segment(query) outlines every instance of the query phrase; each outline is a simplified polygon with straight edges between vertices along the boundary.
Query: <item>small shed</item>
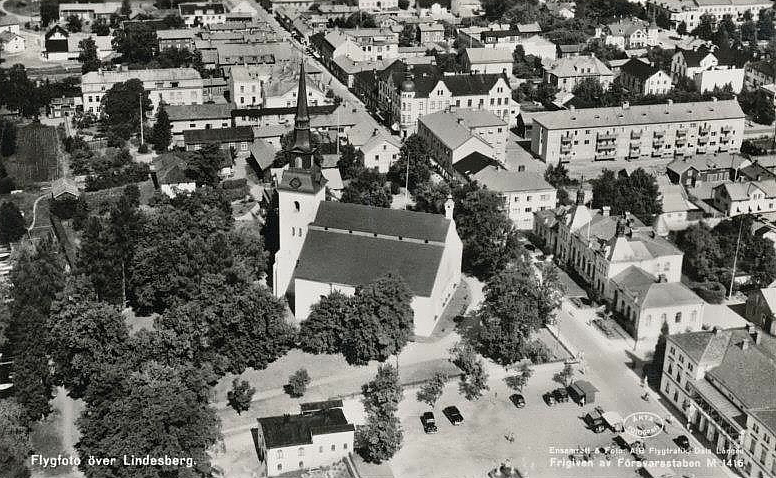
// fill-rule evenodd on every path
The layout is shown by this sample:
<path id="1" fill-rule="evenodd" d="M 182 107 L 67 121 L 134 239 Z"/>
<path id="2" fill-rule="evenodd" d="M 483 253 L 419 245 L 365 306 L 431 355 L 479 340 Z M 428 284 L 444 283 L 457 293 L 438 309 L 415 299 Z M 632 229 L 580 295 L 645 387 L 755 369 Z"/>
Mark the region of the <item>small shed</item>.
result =
<path id="1" fill-rule="evenodd" d="M 52 198 L 55 200 L 73 200 L 78 198 L 79 192 L 76 182 L 72 179 L 68 178 L 61 178 L 56 180 L 52 183 L 51 192 Z"/>
<path id="2" fill-rule="evenodd" d="M 575 402 L 583 404 L 595 403 L 595 396 L 598 389 L 589 382 L 584 380 L 578 380 L 571 385 L 568 389 L 570 394 Z"/>

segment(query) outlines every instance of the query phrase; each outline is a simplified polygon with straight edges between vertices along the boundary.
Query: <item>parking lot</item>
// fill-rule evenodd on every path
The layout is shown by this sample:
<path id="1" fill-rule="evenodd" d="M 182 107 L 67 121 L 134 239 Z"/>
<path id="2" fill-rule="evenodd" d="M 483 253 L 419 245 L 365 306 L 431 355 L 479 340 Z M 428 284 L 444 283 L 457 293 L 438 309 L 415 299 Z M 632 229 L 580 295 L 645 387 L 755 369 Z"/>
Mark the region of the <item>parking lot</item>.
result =
<path id="1" fill-rule="evenodd" d="M 405 435 L 403 447 L 390 463 L 395 476 L 409 478 L 434 476 L 469 478 L 487 476 L 488 472 L 508 459 L 524 476 L 553 478 L 572 477 L 636 477 L 639 464 L 629 452 L 612 446 L 616 434 L 610 430 L 597 434 L 587 428 L 583 417 L 598 404 L 606 410 L 614 410 L 611 397 L 597 397 L 596 403 L 582 407 L 570 401 L 549 407 L 541 399 L 543 393 L 559 386 L 552 378 L 562 365 L 538 366 L 525 392 L 526 408 L 517 409 L 509 399 L 511 392 L 501 380 L 490 380 L 491 390 L 478 401 L 468 402 L 458 392 L 457 383 L 448 385 L 434 411 L 438 428 L 438 434 L 425 435 L 419 416 L 429 408 L 415 400 L 415 391 L 407 391 L 399 411 Z M 671 424 L 667 431 L 645 441 L 647 459 L 684 460 L 686 466 L 669 466 L 676 477 L 687 476 L 699 477 L 727 476 L 723 469 L 707 466 L 706 459 L 714 455 L 678 454 L 678 447 L 672 440 L 682 432 L 678 425 Z M 575 463 L 569 457 L 576 449 L 587 448 L 591 451 L 598 447 L 613 447 L 608 463 L 603 455 L 592 454 L 593 461 Z M 456 405 L 464 417 L 464 423 L 454 427 L 441 412 L 447 405 Z M 641 410 L 617 410 L 623 416 Z M 514 433 L 514 442 L 507 438 Z M 661 474 L 669 471 L 663 467 Z"/>

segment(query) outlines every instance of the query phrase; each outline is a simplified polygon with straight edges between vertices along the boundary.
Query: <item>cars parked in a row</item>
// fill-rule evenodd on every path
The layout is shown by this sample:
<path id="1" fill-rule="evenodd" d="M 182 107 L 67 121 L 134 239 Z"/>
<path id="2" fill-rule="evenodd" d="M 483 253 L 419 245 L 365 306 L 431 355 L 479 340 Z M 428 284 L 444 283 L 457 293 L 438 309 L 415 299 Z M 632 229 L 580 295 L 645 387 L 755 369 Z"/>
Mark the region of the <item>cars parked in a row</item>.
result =
<path id="1" fill-rule="evenodd" d="M 430 411 L 423 413 L 420 418 L 425 433 L 430 434 L 437 433 L 438 429 L 435 418 L 434 413 Z M 461 424 L 464 420 L 463 416 L 456 406 L 449 406 L 444 408 L 442 412 L 452 425 L 456 426 Z"/>

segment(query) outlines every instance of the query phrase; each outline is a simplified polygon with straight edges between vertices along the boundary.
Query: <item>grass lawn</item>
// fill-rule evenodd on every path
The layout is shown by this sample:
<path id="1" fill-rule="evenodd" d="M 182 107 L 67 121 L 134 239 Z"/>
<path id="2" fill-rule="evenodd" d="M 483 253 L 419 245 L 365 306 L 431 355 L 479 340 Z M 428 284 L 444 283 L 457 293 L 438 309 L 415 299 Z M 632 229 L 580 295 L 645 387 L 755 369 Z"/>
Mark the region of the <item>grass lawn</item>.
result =
<path id="1" fill-rule="evenodd" d="M 24 216 L 26 225 L 29 226 L 33 217 L 33 207 L 35 200 L 46 192 L 39 189 L 31 189 L 15 194 L 0 195 L 0 203 L 8 201 L 12 202 L 20 209 Z M 38 204 L 37 210 L 36 229 L 40 227 L 46 228 L 50 227 L 48 200 L 44 198 Z"/>
<path id="2" fill-rule="evenodd" d="M 9 12 L 25 16 L 32 16 L 40 14 L 40 3 L 35 1 L 27 0 L 7 0 L 5 4 L 5 9 Z"/>

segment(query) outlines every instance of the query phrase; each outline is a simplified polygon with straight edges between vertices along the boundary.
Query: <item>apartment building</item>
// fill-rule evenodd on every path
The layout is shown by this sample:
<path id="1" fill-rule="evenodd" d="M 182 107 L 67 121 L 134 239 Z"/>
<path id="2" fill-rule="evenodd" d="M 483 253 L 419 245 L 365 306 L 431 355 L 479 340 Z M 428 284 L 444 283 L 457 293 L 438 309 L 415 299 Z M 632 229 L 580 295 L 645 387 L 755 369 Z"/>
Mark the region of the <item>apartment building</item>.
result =
<path id="1" fill-rule="evenodd" d="M 504 210 L 512 221 L 517 229 L 531 231 L 534 225 L 534 211 L 552 210 L 557 204 L 557 190 L 544 180 L 543 175 L 539 173 L 510 171 L 498 167 L 488 166 L 468 178 L 492 191 L 497 192 L 502 197 Z"/>
<path id="2" fill-rule="evenodd" d="M 444 41 L 445 37 L 445 29 L 442 24 L 434 22 L 434 23 L 419 24 L 418 28 L 420 36 L 420 44 L 424 45 L 428 43 L 435 43 Z"/>
<path id="3" fill-rule="evenodd" d="M 685 24 L 687 31 L 691 31 L 698 26 L 703 15 L 713 15 L 718 21 L 727 16 L 737 25 L 744 23 L 744 15 L 748 12 L 753 21 L 757 22 L 760 10 L 772 8 L 773 4 L 771 0 L 646 0 L 646 6 L 648 14 L 654 13 L 660 16 L 666 16 L 669 20 L 670 28 L 676 30 L 681 23 Z"/>
<path id="4" fill-rule="evenodd" d="M 457 162 L 474 152 L 480 153 L 504 164 L 507 139 L 509 132 L 507 123 L 489 111 L 483 110 L 449 108 L 451 109 L 422 116 L 418 119 L 417 134 L 426 140 L 431 150 L 431 156 L 439 166 L 450 173 Z"/>
<path id="5" fill-rule="evenodd" d="M 660 334 L 661 323 L 658 319 L 664 315 L 673 317 L 669 326 L 671 331 L 699 330 L 702 323 L 703 301 L 680 283 L 683 253 L 671 243 L 658 235 L 634 216 L 611 217 L 609 207 L 593 210 L 584 205 L 584 192 L 580 189 L 577 193 L 576 205 L 536 212 L 533 231 L 560 260 L 572 268 L 600 295 L 611 302 L 621 324 L 637 341 L 654 342 Z"/>
<path id="6" fill-rule="evenodd" d="M 745 214 L 752 214 L 776 212 L 776 180 L 758 181 L 732 182 L 719 184 L 713 188 L 713 199 L 715 207 L 729 217 Z"/>
<path id="7" fill-rule="evenodd" d="M 666 94 L 673 88 L 673 84 L 669 75 L 660 69 L 646 63 L 640 59 L 633 58 L 622 66 L 618 80 L 622 86 L 632 92 L 637 92 L 643 95 L 662 95 Z"/>
<path id="8" fill-rule="evenodd" d="M 597 80 L 606 91 L 614 79 L 614 75 L 609 67 L 593 55 L 589 56 L 581 56 L 562 58 L 555 61 L 550 67 L 545 70 L 544 79 L 544 83 L 551 85 L 557 88 L 562 92 L 571 93 L 578 84 L 584 80 L 591 78 Z"/>
<path id="9" fill-rule="evenodd" d="M 65 22 L 68 17 L 75 16 L 88 23 L 100 18 L 109 20 L 112 15 L 116 14 L 121 7 L 121 2 L 106 2 L 102 3 L 63 3 L 59 4 L 59 22 Z"/>
<path id="10" fill-rule="evenodd" d="M 170 48 L 194 50 L 194 43 L 198 33 L 197 29 L 191 28 L 181 29 L 157 30 L 156 34 L 160 51 Z"/>
<path id="11" fill-rule="evenodd" d="M 476 74 L 502 74 L 511 75 L 513 66 L 513 52 L 503 49 L 481 48 L 466 48 L 461 61 L 463 70 Z"/>
<path id="12" fill-rule="evenodd" d="M 153 108 L 149 115 L 154 116 L 161 101 L 168 105 L 190 105 L 203 103 L 203 81 L 198 71 L 192 68 L 172 68 L 164 69 L 125 70 L 117 71 L 93 71 L 82 75 L 81 88 L 84 107 L 84 111 L 92 113 L 99 113 L 101 109 L 101 101 L 107 91 L 115 84 L 125 82 L 130 79 L 138 79 L 142 81 L 144 87 L 148 92 Z"/>
<path id="13" fill-rule="evenodd" d="M 212 104 L 180 105 L 177 106 L 173 105 L 164 107 L 167 113 L 171 124 L 172 142 L 173 146 L 184 147 L 184 131 L 191 130 L 199 130 L 228 128 L 233 126 L 232 116 L 232 112 L 235 107 L 233 104 Z"/>
<path id="14" fill-rule="evenodd" d="M 627 158 L 633 161 L 643 157 L 677 158 L 715 152 L 737 152 L 743 139 L 744 113 L 736 100 L 683 103 L 669 102 L 665 104 L 631 106 L 626 103 L 621 107 L 595 108 L 541 113 L 534 115 L 530 150 L 546 163 L 556 165 L 562 163 L 585 161 L 602 161 Z"/>
<path id="15" fill-rule="evenodd" d="M 330 465 L 344 458 L 353 451 L 354 435 L 355 427 L 346 419 L 341 407 L 337 408 L 327 408 L 309 413 L 258 418 L 257 439 L 257 450 L 259 461 L 265 464 L 268 476 L 272 477 L 289 472 Z"/>
<path id="16" fill-rule="evenodd" d="M 182 17 L 187 27 L 202 26 L 207 26 L 226 23 L 226 9 L 223 3 L 193 3 L 180 3 L 178 6 L 180 16 Z"/>
<path id="17" fill-rule="evenodd" d="M 404 137 L 416 132 L 418 117 L 453 108 L 478 109 L 488 110 L 504 121 L 510 126 L 514 126 L 520 105 L 512 99 L 510 86 L 505 75 L 485 74 L 442 74 L 435 65 L 405 65 L 401 63 L 395 63 L 379 74 L 381 81 L 379 92 L 380 102 L 388 107 L 391 124 Z"/>
<path id="18" fill-rule="evenodd" d="M 457 30 L 459 44 L 465 48 L 489 48 L 504 49 L 512 53 L 517 46 L 522 46 L 525 54 L 553 60 L 556 58 L 556 45 L 541 36 L 541 30 L 537 24 L 518 25 L 513 30 L 509 24 L 499 24 L 495 23 L 485 27 L 471 26 Z"/>
<path id="19" fill-rule="evenodd" d="M 675 82 L 682 78 L 687 78 L 693 81 L 701 92 L 710 91 L 716 87 L 721 88 L 729 84 L 733 91 L 737 93 L 741 91 L 744 85 L 745 69 L 736 66 L 735 58 L 718 50 L 712 49 L 705 46 L 692 50 L 677 49 L 672 59 L 671 70 L 672 80 Z"/>
<path id="20" fill-rule="evenodd" d="M 702 442 L 719 458 L 731 464 L 744 477 L 760 478 L 776 476 L 776 454 L 773 449 L 776 437 L 776 339 L 752 328 L 722 330 L 716 327 L 712 330 L 668 335 L 660 386 L 661 394 L 682 412 L 690 429 L 702 436 Z"/>
<path id="21" fill-rule="evenodd" d="M 622 50 L 639 49 L 657 45 L 658 41 L 658 27 L 653 22 L 652 24 L 637 18 L 629 18 L 619 20 L 609 24 L 602 28 L 597 29 L 596 36 L 604 39 L 604 43 L 608 45 L 613 45 Z"/>

